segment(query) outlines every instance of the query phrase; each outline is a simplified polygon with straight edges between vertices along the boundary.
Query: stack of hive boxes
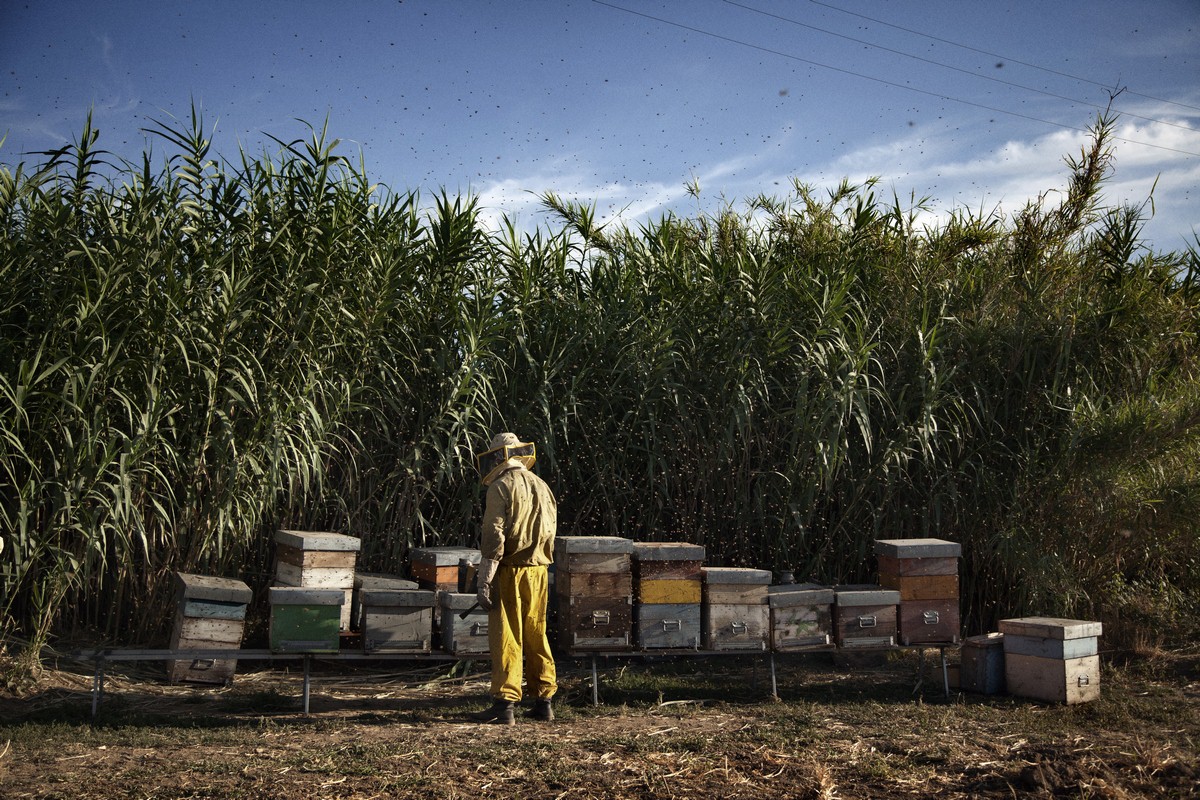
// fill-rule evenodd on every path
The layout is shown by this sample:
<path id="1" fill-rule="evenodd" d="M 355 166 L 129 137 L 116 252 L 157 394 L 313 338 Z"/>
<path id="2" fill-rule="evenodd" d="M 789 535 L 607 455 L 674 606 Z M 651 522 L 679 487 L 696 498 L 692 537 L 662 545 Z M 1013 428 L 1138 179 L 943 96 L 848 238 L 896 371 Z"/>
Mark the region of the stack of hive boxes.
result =
<path id="1" fill-rule="evenodd" d="M 877 540 L 874 547 L 878 562 L 880 586 L 900 592 L 898 627 L 899 642 L 906 646 L 928 644 L 954 644 L 960 641 L 960 628 L 958 561 L 962 547 L 956 543 L 939 539 L 921 538 L 894 540 Z"/>
<path id="2" fill-rule="evenodd" d="M 702 572 L 705 550 L 703 546 L 684 543 L 634 543 L 633 549 L 634 587 L 636 599 L 635 616 L 638 645 L 643 649 L 682 648 L 699 648 L 701 639 Z"/>
<path id="3" fill-rule="evenodd" d="M 568 536 L 555 539 L 555 590 L 557 605 L 557 643 L 566 650 L 601 651 L 618 651 L 632 649 L 632 578 L 631 567 L 633 544 L 630 539 L 608 536 Z"/>
<path id="4" fill-rule="evenodd" d="M 252 596 L 250 588 L 239 580 L 177 573 L 176 613 L 170 644 L 171 650 L 237 650 L 241 645 L 247 606 Z M 206 658 L 167 661 L 168 680 L 173 683 L 184 681 L 208 683 L 230 683 L 236 670 L 236 659 L 213 659 Z"/>
<path id="5" fill-rule="evenodd" d="M 358 612 L 356 622 L 362 636 L 363 647 L 366 652 L 426 653 L 432 650 L 434 591 L 419 589 L 415 583 L 390 576 L 374 575 L 361 575 L 356 577 L 355 583 Z"/>
<path id="6" fill-rule="evenodd" d="M 834 594 L 833 588 L 814 584 L 781 584 L 768 587 L 768 597 L 770 613 L 771 646 L 774 651 L 786 652 L 828 648 L 833 644 L 832 613 Z"/>
<path id="7" fill-rule="evenodd" d="M 451 546 L 416 547 L 409 552 L 409 573 L 411 578 L 418 583 L 419 588 L 436 592 L 465 592 L 466 587 L 460 587 L 460 562 L 465 559 L 478 565 L 480 558 L 480 551 L 472 548 Z"/>
<path id="8" fill-rule="evenodd" d="M 1014 695 L 1060 703 L 1073 704 L 1096 700 L 1100 695 L 1100 666 L 1098 652 L 1098 638 L 1102 632 L 1102 622 L 1038 617 L 1000 620 L 999 627 L 1002 633 L 1007 691 Z"/>
<path id="9" fill-rule="evenodd" d="M 339 626 L 342 631 L 349 631 L 355 576 L 355 562 L 361 543 L 358 538 L 338 533 L 279 530 L 276 535 L 275 586 L 280 587 L 294 587 L 316 590 L 338 591 L 344 595 L 339 607 Z M 272 597 L 284 597 L 289 593 L 274 593 Z M 308 600 L 319 599 L 315 594 Z"/>
<path id="10" fill-rule="evenodd" d="M 768 589 L 773 574 L 767 570 L 740 568 L 703 567 L 702 642 L 707 650 L 766 650 L 769 638 L 769 620 Z"/>
<path id="11" fill-rule="evenodd" d="M 866 649 L 887 648 L 895 646 L 897 631 L 897 607 L 901 597 L 898 591 L 868 584 L 848 584 L 834 587 L 834 633 L 837 646 L 844 649 Z"/>

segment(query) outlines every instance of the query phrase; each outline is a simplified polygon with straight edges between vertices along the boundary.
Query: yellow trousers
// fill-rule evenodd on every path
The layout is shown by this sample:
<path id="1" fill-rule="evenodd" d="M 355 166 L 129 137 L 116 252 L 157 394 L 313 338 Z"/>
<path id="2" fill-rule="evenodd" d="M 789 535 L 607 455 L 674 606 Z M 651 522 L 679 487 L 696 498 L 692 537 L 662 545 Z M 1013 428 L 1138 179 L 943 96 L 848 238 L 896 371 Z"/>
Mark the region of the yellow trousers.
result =
<path id="1" fill-rule="evenodd" d="M 501 564 L 493 584 L 498 590 L 494 605 L 489 614 L 489 644 L 492 670 L 491 695 L 504 701 L 519 702 L 522 698 L 523 663 L 527 661 L 529 692 L 539 699 L 550 699 L 557 691 L 556 668 L 546 634 L 546 616 L 548 593 L 548 574 L 546 566 L 509 566 Z"/>

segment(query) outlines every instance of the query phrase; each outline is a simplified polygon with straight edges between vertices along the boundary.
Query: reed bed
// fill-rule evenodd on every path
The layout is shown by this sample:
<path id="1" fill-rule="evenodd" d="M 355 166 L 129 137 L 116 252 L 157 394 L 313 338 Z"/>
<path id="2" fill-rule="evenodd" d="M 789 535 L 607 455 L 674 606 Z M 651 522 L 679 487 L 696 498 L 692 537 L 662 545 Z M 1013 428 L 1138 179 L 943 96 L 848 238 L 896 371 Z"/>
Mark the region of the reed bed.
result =
<path id="1" fill-rule="evenodd" d="M 785 197 L 761 197 L 692 219 L 669 216 L 637 228 L 599 226 L 590 207 L 545 194 L 550 221 L 535 233 L 483 227 L 475 198 L 392 193 L 342 155 L 324 127 L 256 156 L 215 157 L 198 115 L 154 127 L 169 156 L 114 163 L 88 120 L 75 144 L 0 170 L 0 526 L 0 626 L 36 649 L 54 635 L 84 628 L 126 643 L 163 637 L 170 616 L 170 575 L 180 570 L 243 578 L 261 592 L 269 581 L 271 531 L 281 527 L 336 530 L 363 538 L 360 569 L 398 571 L 412 546 L 474 543 L 481 490 L 469 456 L 500 428 L 537 440 L 540 468 L 560 497 L 560 532 L 704 543 L 712 563 L 756 565 L 831 583 L 869 579 L 873 539 L 928 535 L 962 541 L 966 622 L 973 632 L 1022 612 L 1098 615 L 1144 633 L 1146 618 L 1184 622 L 1200 596 L 1197 362 L 1198 251 L 1154 253 L 1138 240 L 1149 206 L 1105 206 L 1102 185 L 1111 172 L 1111 117 L 1097 119 L 1089 147 L 1067 161 L 1066 186 L 1009 216 L 958 211 L 937 227 L 917 224 L 926 200 L 881 199 L 874 181 L 822 191 L 797 183 Z"/>

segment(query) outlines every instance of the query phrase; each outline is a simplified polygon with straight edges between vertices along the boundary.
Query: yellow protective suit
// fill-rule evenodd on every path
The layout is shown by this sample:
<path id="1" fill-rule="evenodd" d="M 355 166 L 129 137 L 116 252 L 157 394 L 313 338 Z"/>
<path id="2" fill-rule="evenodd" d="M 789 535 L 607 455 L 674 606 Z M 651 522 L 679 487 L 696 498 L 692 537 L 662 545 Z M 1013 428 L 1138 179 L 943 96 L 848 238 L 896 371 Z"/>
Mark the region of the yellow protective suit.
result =
<path id="1" fill-rule="evenodd" d="M 553 545 L 557 521 L 556 501 L 546 483 L 515 460 L 510 460 L 511 468 L 504 470 L 488 487 L 481 536 L 481 557 L 500 562 L 493 588 L 493 607 L 489 613 L 489 644 L 492 668 L 492 697 L 518 703 L 522 698 L 523 667 L 527 661 L 529 691 L 539 699 L 550 699 L 557 691 L 556 668 L 546 634 L 546 614 L 548 598 L 548 565 L 553 559 Z"/>

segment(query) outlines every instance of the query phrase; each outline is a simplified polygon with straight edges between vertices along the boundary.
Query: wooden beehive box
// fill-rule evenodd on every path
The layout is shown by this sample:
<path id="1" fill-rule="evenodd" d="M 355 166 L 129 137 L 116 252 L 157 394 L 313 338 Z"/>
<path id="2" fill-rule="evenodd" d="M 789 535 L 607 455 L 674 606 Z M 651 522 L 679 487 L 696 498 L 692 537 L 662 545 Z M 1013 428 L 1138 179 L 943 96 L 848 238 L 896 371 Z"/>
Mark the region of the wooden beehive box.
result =
<path id="1" fill-rule="evenodd" d="M 1041 617 L 1000 620 L 999 627 L 1003 637 L 1006 685 L 1008 694 L 1059 703 L 1074 704 L 1096 700 L 1100 695 L 1100 665 L 1098 652 L 1098 638 L 1102 633 L 1101 622 Z"/>
<path id="2" fill-rule="evenodd" d="M 634 543 L 633 550 L 634 593 L 637 603 L 649 605 L 698 604 L 702 603 L 702 569 L 705 553 L 704 546 L 683 543 L 666 542 L 662 543 Z"/>
<path id="3" fill-rule="evenodd" d="M 460 585 L 460 562 L 465 558 L 478 565 L 481 558 L 479 550 L 466 547 L 450 546 L 414 547 L 409 553 L 409 576 L 418 583 L 420 589 L 459 593 Z"/>
<path id="4" fill-rule="evenodd" d="M 702 644 L 706 650 L 766 650 L 769 642 L 769 620 L 768 589 L 773 575 L 767 570 L 741 568 L 703 567 Z"/>
<path id="5" fill-rule="evenodd" d="M 354 581 L 354 590 L 352 596 L 351 625 L 352 629 L 362 631 L 362 590 L 384 589 L 397 590 L 414 590 L 419 588 L 416 582 L 388 574 L 368 573 L 356 573 Z"/>
<path id="6" fill-rule="evenodd" d="M 897 631 L 897 610 L 900 592 L 872 585 L 844 585 L 834 587 L 834 633 L 837 646 L 846 649 L 886 648 L 895 646 Z"/>
<path id="7" fill-rule="evenodd" d="M 984 635 L 968 637 L 963 640 L 961 648 L 960 685 L 963 690 L 983 694 L 996 694 L 1005 692 L 1005 670 L 1004 633 L 990 633 Z"/>
<path id="8" fill-rule="evenodd" d="M 557 640 L 560 646 L 569 650 L 614 651 L 631 649 L 633 642 L 632 585 L 631 556 L 634 543 L 622 537 L 596 536 L 557 537 L 555 544 L 555 593 L 557 609 Z"/>
<path id="9" fill-rule="evenodd" d="M 961 618 L 959 602 L 958 560 L 961 554 L 961 544 L 939 539 L 920 538 L 913 539 L 879 540 L 875 541 L 875 552 L 878 560 L 880 586 L 899 591 L 897 630 L 899 643 L 908 646 L 926 644 L 956 644 L 961 639 Z"/>
<path id="10" fill-rule="evenodd" d="M 768 604 L 770 612 L 771 648 L 778 653 L 830 648 L 834 641 L 832 615 L 834 593 L 832 588 L 810 584 L 783 584 L 768 587 Z"/>
<path id="11" fill-rule="evenodd" d="M 377 587 L 361 589 L 362 615 L 362 639 L 365 652 L 422 653 L 430 652 L 432 647 L 435 592 L 430 590 Z"/>
<path id="12" fill-rule="evenodd" d="M 247 607 L 253 595 L 244 581 L 183 573 L 176 573 L 176 611 L 170 643 L 171 650 L 238 650 L 241 646 Z M 167 678 L 174 684 L 182 681 L 226 684 L 231 682 L 236 671 L 236 659 L 222 659 L 200 658 L 167 661 Z"/>
<path id="13" fill-rule="evenodd" d="M 488 612 L 476 606 L 477 595 L 473 593 L 439 592 L 437 595 L 440 609 L 439 618 L 442 648 L 452 655 L 489 654 L 488 627 Z M 465 618 L 460 616 L 464 612 L 468 612 Z"/>
<path id="14" fill-rule="evenodd" d="M 340 609 L 341 618 L 339 622 L 341 630 L 350 630 L 356 559 L 362 541 L 356 537 L 338 533 L 279 530 L 276 534 L 275 580 L 277 586 L 338 590 L 343 592 L 344 599 Z"/>
<path id="15" fill-rule="evenodd" d="M 702 607 L 700 602 L 686 604 L 679 603 L 659 604 L 640 603 L 635 607 L 636 637 L 638 646 L 643 649 L 659 649 L 676 648 L 699 649 L 701 642 Z"/>
<path id="16" fill-rule="evenodd" d="M 269 633 L 270 649 L 275 652 L 321 652 L 334 653 L 339 650 L 342 612 L 346 597 L 345 592 L 339 589 L 322 589 L 298 587 L 277 587 L 269 588 L 270 616 Z"/>

